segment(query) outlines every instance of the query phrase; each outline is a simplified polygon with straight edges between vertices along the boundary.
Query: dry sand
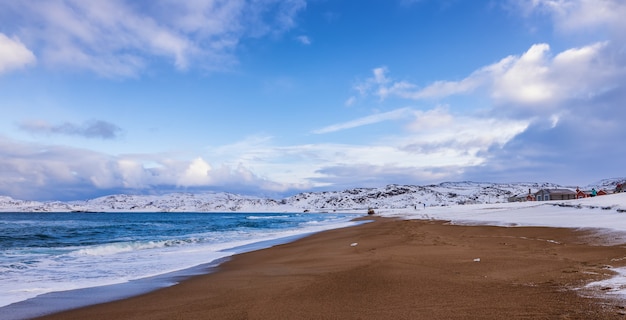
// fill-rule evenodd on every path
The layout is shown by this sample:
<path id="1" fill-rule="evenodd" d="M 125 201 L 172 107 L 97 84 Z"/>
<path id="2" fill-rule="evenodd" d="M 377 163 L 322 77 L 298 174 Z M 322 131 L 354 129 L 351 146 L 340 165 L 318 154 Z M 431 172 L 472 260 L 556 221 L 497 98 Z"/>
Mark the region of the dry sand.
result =
<path id="1" fill-rule="evenodd" d="M 624 302 L 585 297 L 578 288 L 591 281 L 606 278 L 611 274 L 606 265 L 618 266 L 626 255 L 626 247 L 590 244 L 594 238 L 590 232 L 556 228 L 517 227 L 457 226 L 438 221 L 398 220 L 376 218 L 375 222 L 353 227 L 322 232 L 291 243 L 239 255 L 221 265 L 215 273 L 194 277 L 177 285 L 133 298 L 84 308 L 49 316 L 44 319 L 361 319 L 625 319 L 626 310 L 621 306 Z"/>

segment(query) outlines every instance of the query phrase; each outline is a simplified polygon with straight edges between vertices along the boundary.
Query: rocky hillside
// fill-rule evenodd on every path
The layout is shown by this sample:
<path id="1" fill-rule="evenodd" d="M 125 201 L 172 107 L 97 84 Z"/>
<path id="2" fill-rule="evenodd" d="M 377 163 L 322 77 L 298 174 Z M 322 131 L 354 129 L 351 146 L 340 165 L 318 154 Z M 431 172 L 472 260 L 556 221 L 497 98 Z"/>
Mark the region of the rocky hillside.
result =
<path id="1" fill-rule="evenodd" d="M 0 197 L 0 211 L 10 212 L 133 212 L 297 212 L 363 211 L 368 208 L 391 209 L 414 208 L 418 206 L 443 206 L 479 203 L 489 203 L 506 202 L 511 196 L 527 194 L 529 189 L 533 192 L 545 188 L 564 188 L 575 189 L 577 186 L 565 186 L 549 183 L 488 183 L 466 182 L 445 182 L 440 184 L 423 186 L 407 185 L 390 185 L 378 188 L 359 188 L 328 192 L 306 192 L 279 200 L 226 193 L 176 193 L 156 196 L 152 195 L 112 195 L 84 201 L 62 202 L 42 202 L 17 200 L 7 197 Z M 613 190 L 615 184 L 625 179 L 606 179 L 586 188 L 595 187 L 599 189 Z"/>

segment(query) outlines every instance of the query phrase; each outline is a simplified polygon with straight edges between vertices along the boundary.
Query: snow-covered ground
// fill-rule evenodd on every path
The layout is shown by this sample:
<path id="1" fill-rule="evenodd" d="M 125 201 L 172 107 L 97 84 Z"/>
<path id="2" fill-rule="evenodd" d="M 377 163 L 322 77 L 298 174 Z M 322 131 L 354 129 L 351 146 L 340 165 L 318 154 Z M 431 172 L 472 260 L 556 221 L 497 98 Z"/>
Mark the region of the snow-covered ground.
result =
<path id="1" fill-rule="evenodd" d="M 615 194 L 572 200 L 538 201 L 497 203 L 449 206 L 423 207 L 404 209 L 381 209 L 377 210 L 378 215 L 393 217 L 400 217 L 408 219 L 426 219 L 449 220 L 455 223 L 471 223 L 504 226 L 538 226 L 580 228 L 603 228 L 626 233 L 626 193 Z"/>
<path id="2" fill-rule="evenodd" d="M 404 219 L 419 219 L 448 220 L 455 224 L 465 224 L 507 226 L 535 226 L 558 227 L 585 229 L 597 229 L 599 234 L 604 234 L 606 241 L 615 244 L 626 243 L 626 193 L 615 194 L 574 200 L 485 204 L 481 204 L 457 206 L 419 207 L 413 210 L 385 209 L 378 210 L 377 215 L 389 217 L 396 217 Z M 622 299 L 626 299 L 626 267 L 615 267 L 610 269 L 617 273 L 613 278 L 588 284 L 586 288 L 602 288 L 603 293 Z"/>

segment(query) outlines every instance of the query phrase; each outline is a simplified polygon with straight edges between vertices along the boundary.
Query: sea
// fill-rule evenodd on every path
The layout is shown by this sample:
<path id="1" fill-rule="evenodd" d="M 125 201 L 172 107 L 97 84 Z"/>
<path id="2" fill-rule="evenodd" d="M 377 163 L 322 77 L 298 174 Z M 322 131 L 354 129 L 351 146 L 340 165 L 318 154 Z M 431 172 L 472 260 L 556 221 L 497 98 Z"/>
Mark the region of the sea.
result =
<path id="1" fill-rule="evenodd" d="M 2 319 L 24 319 L 72 308 L 124 298 L 175 284 L 189 276 L 206 273 L 232 255 L 288 242 L 315 232 L 351 226 L 360 223 L 352 220 L 364 214 L 338 213 L 0 213 L 0 314 Z"/>

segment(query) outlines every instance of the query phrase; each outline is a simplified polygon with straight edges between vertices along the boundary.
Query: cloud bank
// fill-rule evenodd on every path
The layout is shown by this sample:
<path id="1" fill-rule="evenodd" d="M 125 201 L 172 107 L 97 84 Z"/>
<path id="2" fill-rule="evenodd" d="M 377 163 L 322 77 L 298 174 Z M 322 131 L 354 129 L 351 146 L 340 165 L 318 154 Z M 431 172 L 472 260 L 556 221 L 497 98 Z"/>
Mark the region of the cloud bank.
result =
<path id="1" fill-rule="evenodd" d="M 118 0 L 104 1 L 55 0 L 51 1 L 0 1 L 0 27 L 20 36 L 26 46 L 15 40 L 9 42 L 14 47 L 13 51 L 25 58 L 11 63 L 21 65 L 34 59 L 21 51 L 35 53 L 45 65 L 55 68 L 71 68 L 79 70 L 88 70 L 105 77 L 135 77 L 149 65 L 154 57 L 168 61 L 178 70 L 186 70 L 193 65 L 209 70 L 221 69 L 236 63 L 236 51 L 241 39 L 278 35 L 294 26 L 294 16 L 306 6 L 305 0 L 292 0 L 282 1 L 274 0 L 252 1 L 239 0 L 195 1 L 178 1 L 162 0 L 135 2 Z M 7 42 L 6 36 L 0 36 L 0 46 Z M 0 55 L 0 68 L 6 58 Z"/>
<path id="2" fill-rule="evenodd" d="M 277 183 L 260 177 L 241 164 L 232 166 L 225 164 L 214 167 L 201 157 L 190 160 L 181 160 L 169 155 L 125 155 L 113 156 L 78 148 L 36 144 L 27 144 L 6 138 L 0 138 L 0 167 L 4 173 L 0 183 L 0 193 L 21 199 L 58 200 L 71 200 L 89 198 L 107 194 L 122 193 L 182 191 L 195 189 L 240 192 L 251 189 L 264 190 L 269 193 L 280 192 L 290 188 L 298 189 L 299 186 Z"/>
<path id="3" fill-rule="evenodd" d="M 83 124 L 76 124 L 68 122 L 58 125 L 54 125 L 42 120 L 35 121 L 25 121 L 18 125 L 20 129 L 31 133 L 38 134 L 54 135 L 58 134 L 63 135 L 73 135 L 88 138 L 116 139 L 123 130 L 116 125 L 107 121 L 97 120 L 88 121 Z"/>

